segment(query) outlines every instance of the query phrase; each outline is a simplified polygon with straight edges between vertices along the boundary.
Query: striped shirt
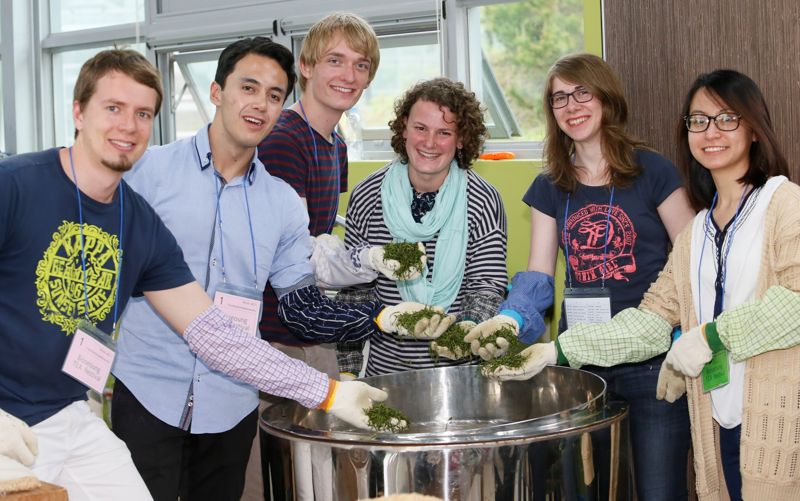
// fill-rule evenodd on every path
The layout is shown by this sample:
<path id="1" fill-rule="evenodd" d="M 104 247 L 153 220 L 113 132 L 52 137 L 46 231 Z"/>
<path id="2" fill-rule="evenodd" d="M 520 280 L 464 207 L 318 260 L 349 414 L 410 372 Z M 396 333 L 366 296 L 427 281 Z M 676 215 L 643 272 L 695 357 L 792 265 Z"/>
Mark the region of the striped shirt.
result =
<path id="1" fill-rule="evenodd" d="M 467 170 L 467 211 L 468 237 L 464 275 L 461 287 L 450 309 L 450 313 L 479 322 L 490 317 L 502 299 L 507 285 L 506 256 L 507 233 L 506 218 L 501 197 L 496 189 L 474 172 Z M 393 240 L 384 220 L 380 191 L 381 185 L 387 171 L 385 166 L 354 187 L 347 213 L 348 222 L 345 241 L 348 247 L 366 243 L 373 245 L 383 245 Z M 366 372 L 367 376 L 424 368 L 456 365 L 464 362 L 441 359 L 437 361 L 430 356 L 428 341 L 408 339 L 384 333 L 372 336 Z M 395 282 L 379 274 L 376 284 L 376 295 L 384 304 L 393 305 L 402 301 Z M 425 242 L 429 271 L 428 280 L 435 264 L 435 251 L 436 239 Z M 467 304 L 481 305 L 488 301 L 492 302 L 493 308 L 472 307 Z"/>
<path id="2" fill-rule="evenodd" d="M 335 146 L 310 127 L 300 114 L 290 109 L 284 109 L 271 132 L 258 146 L 258 156 L 270 174 L 289 183 L 301 197 L 306 200 L 310 220 L 309 229 L 312 236 L 331 232 L 338 209 L 339 193 L 347 191 L 348 166 L 346 145 L 338 135 L 334 134 Z M 290 334 L 277 315 L 278 300 L 272 287 L 269 283 L 264 294 L 263 314 L 260 328 L 263 338 L 270 341 L 279 341 L 286 344 L 303 344 Z"/>

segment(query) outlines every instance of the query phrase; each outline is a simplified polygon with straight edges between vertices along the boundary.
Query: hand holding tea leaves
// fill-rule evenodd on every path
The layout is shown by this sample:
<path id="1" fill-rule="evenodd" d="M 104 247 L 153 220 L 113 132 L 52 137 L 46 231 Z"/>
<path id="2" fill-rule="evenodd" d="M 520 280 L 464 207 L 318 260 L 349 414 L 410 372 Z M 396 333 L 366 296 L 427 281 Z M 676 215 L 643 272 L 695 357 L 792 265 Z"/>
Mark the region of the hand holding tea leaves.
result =
<path id="1" fill-rule="evenodd" d="M 445 314 L 443 308 L 437 306 L 431 307 L 413 302 L 403 302 L 394 306 L 386 307 L 378 316 L 376 321 L 380 329 L 385 332 L 397 333 L 398 335 L 412 337 L 419 339 L 435 339 L 442 335 L 455 321 L 455 316 Z"/>
<path id="2" fill-rule="evenodd" d="M 515 356 L 520 356 L 519 365 L 507 363 L 503 365 L 496 364 L 504 359 L 500 358 L 496 359 L 487 364 L 483 364 L 481 370 L 482 374 L 490 378 L 497 379 L 501 381 L 516 380 L 520 381 L 529 379 L 543 370 L 545 366 L 557 364 L 557 352 L 554 341 L 546 343 L 536 343 L 524 349 Z"/>
<path id="3" fill-rule="evenodd" d="M 424 269 L 427 259 L 424 246 L 421 242 L 416 244 L 402 242 L 370 247 L 368 253 L 369 263 L 371 267 L 391 280 L 412 280 L 418 278 Z"/>
<path id="4" fill-rule="evenodd" d="M 458 360 L 472 357 L 469 343 L 464 342 L 464 337 L 471 329 L 475 327 L 475 322 L 465 320 L 452 325 L 438 338 L 431 342 L 430 349 L 433 357 L 440 357 L 454 360 Z"/>

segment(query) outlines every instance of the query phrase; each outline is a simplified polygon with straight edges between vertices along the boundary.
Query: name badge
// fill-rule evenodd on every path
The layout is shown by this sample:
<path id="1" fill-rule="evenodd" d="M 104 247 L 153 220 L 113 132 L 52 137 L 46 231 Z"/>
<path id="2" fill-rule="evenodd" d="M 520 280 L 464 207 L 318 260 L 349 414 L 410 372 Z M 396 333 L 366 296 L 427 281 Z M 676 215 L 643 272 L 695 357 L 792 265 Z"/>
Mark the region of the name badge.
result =
<path id="1" fill-rule="evenodd" d="M 706 364 L 702 370 L 703 391 L 707 392 L 729 384 L 729 359 L 727 350 L 723 349 L 713 353 L 711 361 Z"/>
<path id="2" fill-rule="evenodd" d="M 108 379 L 115 356 L 115 344 L 112 338 L 86 320 L 81 320 L 77 327 L 62 367 L 63 372 L 95 391 L 102 393 Z"/>
<path id="3" fill-rule="evenodd" d="M 606 288 L 566 288 L 564 292 L 564 298 L 565 310 L 568 328 L 581 323 L 600 323 L 609 321 L 611 318 L 611 298 L 610 289 Z"/>
<path id="4" fill-rule="evenodd" d="M 258 336 L 258 327 L 261 319 L 263 307 L 263 297 L 261 292 L 251 288 L 239 287 L 226 284 L 220 284 L 215 291 L 214 300 L 214 304 L 224 313 L 229 316 L 236 326 L 249 333 L 254 336 Z"/>

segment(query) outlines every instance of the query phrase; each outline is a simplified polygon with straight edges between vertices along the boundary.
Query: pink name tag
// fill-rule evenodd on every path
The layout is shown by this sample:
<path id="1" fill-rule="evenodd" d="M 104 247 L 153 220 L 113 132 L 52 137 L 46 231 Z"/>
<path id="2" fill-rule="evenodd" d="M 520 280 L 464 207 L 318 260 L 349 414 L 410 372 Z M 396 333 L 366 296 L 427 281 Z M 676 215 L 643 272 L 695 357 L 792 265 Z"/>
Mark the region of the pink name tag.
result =
<path id="1" fill-rule="evenodd" d="M 115 356 L 114 344 L 112 339 L 85 321 L 81 321 L 77 328 L 63 365 L 62 371 L 93 390 L 102 393 L 108 379 Z"/>
<path id="2" fill-rule="evenodd" d="M 221 286 L 215 291 L 214 304 L 233 321 L 236 326 L 255 337 L 258 333 L 258 328 L 262 313 L 262 304 L 261 295 L 228 286 Z"/>

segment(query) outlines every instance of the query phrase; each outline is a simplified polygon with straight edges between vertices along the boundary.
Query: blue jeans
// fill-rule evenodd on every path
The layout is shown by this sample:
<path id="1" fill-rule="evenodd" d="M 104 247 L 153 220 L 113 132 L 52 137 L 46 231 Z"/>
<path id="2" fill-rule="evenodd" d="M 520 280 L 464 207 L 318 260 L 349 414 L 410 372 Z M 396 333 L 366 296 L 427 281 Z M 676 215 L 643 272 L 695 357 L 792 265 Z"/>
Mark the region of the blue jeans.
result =
<path id="1" fill-rule="evenodd" d="M 630 436 L 633 452 L 634 474 L 638 499 L 650 501 L 682 501 L 688 498 L 687 473 L 688 452 L 690 443 L 690 426 L 686 396 L 672 404 L 655 399 L 658 374 L 664 357 L 660 356 L 638 364 L 624 364 L 609 368 L 593 367 L 583 367 L 606 380 L 611 399 L 614 395 L 627 401 L 629 405 Z"/>
<path id="2" fill-rule="evenodd" d="M 740 469 L 740 445 L 741 425 L 731 429 L 727 429 L 720 427 L 720 453 L 724 476 L 731 501 L 741 501 L 742 479 Z"/>

